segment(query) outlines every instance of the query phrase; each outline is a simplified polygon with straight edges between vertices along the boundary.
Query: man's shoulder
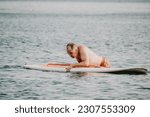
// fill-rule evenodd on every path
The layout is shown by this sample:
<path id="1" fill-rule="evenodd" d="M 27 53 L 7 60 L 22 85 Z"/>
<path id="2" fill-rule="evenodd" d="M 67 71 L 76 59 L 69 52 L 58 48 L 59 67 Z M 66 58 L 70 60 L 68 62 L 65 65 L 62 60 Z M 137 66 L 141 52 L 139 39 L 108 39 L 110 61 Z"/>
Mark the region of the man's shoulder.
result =
<path id="1" fill-rule="evenodd" d="M 82 49 L 88 48 L 84 45 L 82 44 L 78 46 L 81 50 Z"/>
<path id="2" fill-rule="evenodd" d="M 87 52 L 87 47 L 84 45 L 79 45 L 78 47 L 80 52 Z"/>

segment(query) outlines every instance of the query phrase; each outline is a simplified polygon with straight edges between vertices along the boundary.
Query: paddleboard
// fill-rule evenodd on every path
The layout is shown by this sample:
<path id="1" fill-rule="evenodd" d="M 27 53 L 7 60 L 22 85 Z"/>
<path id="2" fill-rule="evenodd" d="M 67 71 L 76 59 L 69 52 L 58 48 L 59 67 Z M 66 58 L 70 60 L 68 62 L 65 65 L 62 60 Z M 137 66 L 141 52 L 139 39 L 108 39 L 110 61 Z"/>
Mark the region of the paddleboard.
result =
<path id="1" fill-rule="evenodd" d="M 145 74 L 147 73 L 147 69 L 143 68 L 99 68 L 83 67 L 80 67 L 76 68 L 72 68 L 69 72 L 73 73 L 84 72 L 102 73 L 106 73 L 121 74 Z M 43 65 L 24 65 L 23 67 L 27 69 L 39 70 L 43 71 L 58 72 L 67 72 L 65 68 L 69 66 L 71 64 L 45 64 Z"/>

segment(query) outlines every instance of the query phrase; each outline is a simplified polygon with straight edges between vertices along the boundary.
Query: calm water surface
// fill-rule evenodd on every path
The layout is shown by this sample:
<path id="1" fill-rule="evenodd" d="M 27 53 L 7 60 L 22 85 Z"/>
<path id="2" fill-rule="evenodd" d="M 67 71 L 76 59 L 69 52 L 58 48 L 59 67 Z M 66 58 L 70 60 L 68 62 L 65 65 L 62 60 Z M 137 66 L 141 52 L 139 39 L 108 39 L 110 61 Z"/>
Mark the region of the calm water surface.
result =
<path id="1" fill-rule="evenodd" d="M 50 72 L 44 72 L 40 71 L 23 69 L 22 66 L 25 64 L 40 64 L 54 61 L 59 62 L 75 63 L 76 61 L 70 58 L 65 51 L 65 45 L 69 42 L 74 42 L 80 44 L 85 44 L 99 55 L 108 57 L 113 67 L 142 67 L 150 69 L 150 3 L 143 2 L 139 3 L 120 3 L 82 2 L 34 2 L 12 2 L 8 1 L 6 2 L 0 2 L 0 99 L 150 99 L 150 72 L 146 75 L 120 75 L 88 73 L 83 73 L 79 74 Z"/>

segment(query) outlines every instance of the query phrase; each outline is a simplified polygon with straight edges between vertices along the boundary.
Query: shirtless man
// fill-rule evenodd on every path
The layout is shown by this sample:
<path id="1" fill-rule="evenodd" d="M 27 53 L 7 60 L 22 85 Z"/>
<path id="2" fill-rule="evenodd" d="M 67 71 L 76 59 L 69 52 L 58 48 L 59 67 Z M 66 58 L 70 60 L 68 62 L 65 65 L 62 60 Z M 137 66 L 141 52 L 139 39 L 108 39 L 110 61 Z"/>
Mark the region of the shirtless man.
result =
<path id="1" fill-rule="evenodd" d="M 107 68 L 110 67 L 109 61 L 104 57 L 99 56 L 95 54 L 95 53 L 85 46 L 83 45 L 79 45 L 79 46 L 73 43 L 68 43 L 66 47 L 67 53 L 68 53 L 70 57 L 74 58 L 79 62 L 75 64 L 72 64 L 68 67 L 65 69 L 68 71 L 70 71 L 71 68 L 80 67 L 103 67 Z"/>

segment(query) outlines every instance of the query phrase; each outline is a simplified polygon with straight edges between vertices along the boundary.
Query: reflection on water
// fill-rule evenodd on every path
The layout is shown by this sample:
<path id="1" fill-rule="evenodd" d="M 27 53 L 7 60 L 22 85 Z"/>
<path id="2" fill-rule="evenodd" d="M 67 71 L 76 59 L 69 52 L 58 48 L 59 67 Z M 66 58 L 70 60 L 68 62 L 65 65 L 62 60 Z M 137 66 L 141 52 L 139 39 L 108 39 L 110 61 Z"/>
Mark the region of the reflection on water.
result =
<path id="1" fill-rule="evenodd" d="M 70 73 L 70 78 L 82 79 L 80 78 L 85 77 L 98 77 L 98 76 L 102 78 L 106 77 L 107 76 L 111 76 L 109 74 L 105 73 L 93 73 L 83 72 L 80 72 L 76 73 Z"/>

